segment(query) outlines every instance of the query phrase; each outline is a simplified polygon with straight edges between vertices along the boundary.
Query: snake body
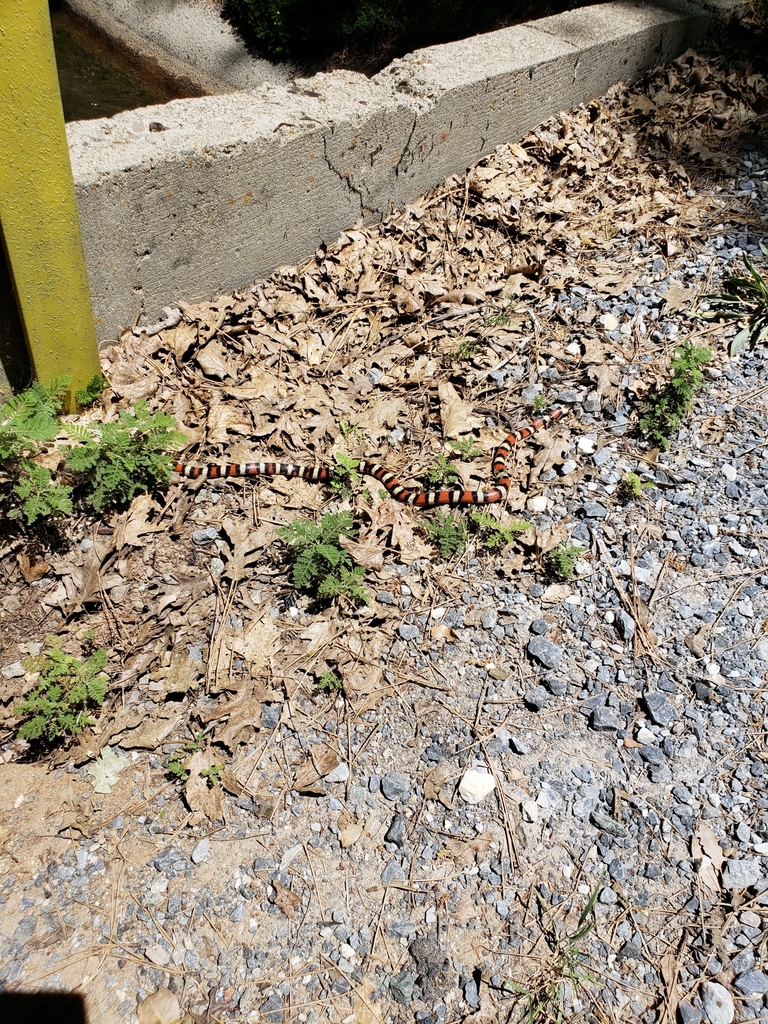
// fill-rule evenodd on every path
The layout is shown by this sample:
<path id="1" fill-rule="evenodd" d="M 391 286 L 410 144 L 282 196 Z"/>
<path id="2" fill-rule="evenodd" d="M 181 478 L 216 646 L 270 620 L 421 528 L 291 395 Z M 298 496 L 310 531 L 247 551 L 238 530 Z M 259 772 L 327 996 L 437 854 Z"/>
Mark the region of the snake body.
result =
<path id="1" fill-rule="evenodd" d="M 376 478 L 395 500 L 420 508 L 443 506 L 462 506 L 485 505 L 504 501 L 510 488 L 510 477 L 505 463 L 513 447 L 567 414 L 568 410 L 558 406 L 551 406 L 541 411 L 530 423 L 508 434 L 495 453 L 492 463 L 492 471 L 496 480 L 494 486 L 486 490 L 466 490 L 458 488 L 427 491 L 408 489 L 400 483 L 395 473 L 379 463 L 367 460 L 360 460 L 356 472 Z M 327 466 L 303 466 L 291 463 L 260 462 L 213 464 L 202 466 L 178 462 L 173 467 L 176 473 L 192 479 L 213 479 L 264 476 L 279 476 L 302 479 L 310 482 L 329 483 L 333 476 L 333 470 Z"/>

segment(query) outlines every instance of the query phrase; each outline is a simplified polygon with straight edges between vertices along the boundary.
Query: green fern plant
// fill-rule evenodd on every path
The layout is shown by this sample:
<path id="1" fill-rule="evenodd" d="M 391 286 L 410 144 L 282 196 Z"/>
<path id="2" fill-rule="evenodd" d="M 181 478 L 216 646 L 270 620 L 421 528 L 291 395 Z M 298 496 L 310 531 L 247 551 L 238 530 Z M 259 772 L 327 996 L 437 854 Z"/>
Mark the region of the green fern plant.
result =
<path id="1" fill-rule="evenodd" d="M 81 442 L 77 447 L 65 447 L 68 468 L 82 475 L 86 488 L 86 501 L 98 511 L 127 503 L 138 493 L 147 492 L 159 484 L 167 482 L 174 462 L 168 452 L 178 450 L 185 441 L 184 435 L 175 430 L 175 420 L 165 413 L 150 413 L 145 400 L 140 400 L 132 412 L 121 411 L 117 422 L 105 423 L 71 429 L 72 439 Z"/>
<path id="2" fill-rule="evenodd" d="M 459 474 L 455 466 L 441 453 L 437 455 L 435 459 L 427 471 L 427 478 L 431 484 L 450 484 L 459 479 Z"/>
<path id="3" fill-rule="evenodd" d="M 548 553 L 546 557 L 550 571 L 556 576 L 564 580 L 571 580 L 574 574 L 576 562 L 587 549 L 578 545 L 570 545 L 563 541 Z"/>
<path id="4" fill-rule="evenodd" d="M 39 382 L 32 383 L 31 387 L 0 407 L 0 462 L 5 468 L 39 452 L 43 444 L 53 439 L 59 430 L 59 415 L 70 384 L 70 377 L 57 377 L 46 386 Z"/>
<path id="5" fill-rule="evenodd" d="M 83 388 L 75 391 L 75 400 L 79 408 L 85 408 L 90 406 L 101 396 L 108 385 L 108 381 L 100 374 L 95 374 L 87 383 Z"/>
<path id="6" fill-rule="evenodd" d="M 479 534 L 485 547 L 491 549 L 503 547 L 509 544 L 515 539 L 516 535 L 524 532 L 530 528 L 531 524 L 523 520 L 515 520 L 506 525 L 502 525 L 500 521 L 491 513 L 480 509 L 470 511 L 470 523 L 474 531 Z"/>
<path id="7" fill-rule="evenodd" d="M 671 443 L 671 437 L 691 407 L 694 392 L 703 385 L 703 365 L 710 361 L 712 354 L 708 348 L 697 347 L 687 342 L 676 349 L 670 368 L 671 374 L 666 384 L 653 392 L 640 406 L 639 428 L 643 438 L 651 444 L 666 451 Z"/>
<path id="8" fill-rule="evenodd" d="M 371 595 L 362 585 L 365 572 L 364 567 L 352 566 L 351 555 L 339 545 L 339 537 L 352 537 L 356 531 L 351 511 L 324 514 L 318 525 L 309 520 L 296 520 L 277 530 L 277 534 L 289 547 L 293 561 L 292 582 L 295 587 L 313 592 L 321 599 L 329 599 L 339 596 L 354 602 L 370 603 Z"/>
<path id="9" fill-rule="evenodd" d="M 46 386 L 38 382 L 0 407 L 0 467 L 7 477 L 0 488 L 0 504 L 7 502 L 11 507 L 7 513 L 9 518 L 24 518 L 30 526 L 40 518 L 72 514 L 71 488 L 54 482 L 50 470 L 32 461 L 60 430 L 59 414 L 70 383 L 70 377 L 58 377 Z"/>
<path id="10" fill-rule="evenodd" d="M 317 683 L 318 689 L 330 692 L 336 692 L 343 690 L 343 680 L 337 673 L 327 669 L 320 677 Z"/>
<path id="11" fill-rule="evenodd" d="M 435 520 L 422 522 L 423 527 L 428 536 L 436 545 L 442 558 L 449 558 L 465 549 L 467 538 L 467 525 L 464 519 L 443 510 L 438 510 Z"/>
<path id="12" fill-rule="evenodd" d="M 468 436 L 457 440 L 448 440 L 448 445 L 460 456 L 462 460 L 469 460 L 477 458 L 483 454 L 481 449 L 476 445 L 474 438 Z"/>
<path id="13" fill-rule="evenodd" d="M 29 460 L 22 460 L 19 467 L 19 475 L 11 490 L 20 504 L 13 508 L 7 513 L 9 518 L 24 518 L 30 526 L 40 518 L 71 515 L 73 510 L 70 487 L 54 482 L 52 474 L 50 470 Z"/>
<path id="14" fill-rule="evenodd" d="M 96 649 L 85 662 L 63 651 L 60 638 L 52 636 L 47 638 L 45 650 L 38 657 L 29 659 L 23 664 L 27 671 L 40 673 L 37 685 L 13 711 L 16 715 L 25 719 L 18 731 L 19 738 L 27 740 L 43 739 L 52 742 L 64 735 L 75 736 L 88 725 L 96 724 L 91 715 L 92 709 L 103 704 L 107 694 L 108 680 L 103 671 L 107 663 L 107 652 L 103 649 Z"/>
<path id="15" fill-rule="evenodd" d="M 329 488 L 332 493 L 340 497 L 346 497 L 358 488 L 360 480 L 360 475 L 358 471 L 359 461 L 339 451 L 334 456 L 336 463 L 332 471 Z"/>

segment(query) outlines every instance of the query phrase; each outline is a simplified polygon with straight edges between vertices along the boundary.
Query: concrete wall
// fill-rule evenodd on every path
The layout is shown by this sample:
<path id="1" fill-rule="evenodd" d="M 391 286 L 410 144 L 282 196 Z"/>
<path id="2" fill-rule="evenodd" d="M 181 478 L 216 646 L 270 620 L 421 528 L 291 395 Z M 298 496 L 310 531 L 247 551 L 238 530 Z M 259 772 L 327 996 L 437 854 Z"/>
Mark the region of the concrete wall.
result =
<path id="1" fill-rule="evenodd" d="M 619 80 L 630 80 L 701 40 L 711 16 L 685 3 L 641 4 L 616 2 L 565 13 L 470 39 L 416 51 L 410 60 L 397 60 L 373 79 L 349 72 L 336 72 L 285 84 L 267 84 L 250 91 L 171 102 L 99 120 L 69 124 L 68 132 L 93 301 L 100 339 L 109 340 L 140 315 L 152 322 L 166 304 L 244 287 L 279 264 L 299 262 L 361 217 L 376 220 L 391 206 L 411 201 L 449 174 L 459 172 L 504 141 L 515 140 L 551 114 L 598 96 Z"/>

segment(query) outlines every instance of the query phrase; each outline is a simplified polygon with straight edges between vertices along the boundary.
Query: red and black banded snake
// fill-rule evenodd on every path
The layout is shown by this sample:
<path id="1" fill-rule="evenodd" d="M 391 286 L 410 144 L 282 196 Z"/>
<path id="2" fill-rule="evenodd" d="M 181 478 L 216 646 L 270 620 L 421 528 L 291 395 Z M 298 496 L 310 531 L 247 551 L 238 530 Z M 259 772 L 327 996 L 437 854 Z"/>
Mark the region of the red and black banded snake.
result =
<path id="1" fill-rule="evenodd" d="M 426 491 L 408 489 L 401 484 L 394 473 L 376 461 L 361 460 L 355 470 L 362 475 L 368 475 L 379 481 L 395 500 L 421 508 L 444 506 L 461 506 L 484 505 L 500 502 L 505 499 L 510 487 L 510 478 L 506 466 L 506 461 L 513 447 L 566 415 L 569 410 L 558 406 L 550 406 L 542 411 L 528 424 L 508 434 L 495 453 L 492 463 L 495 485 L 487 490 L 465 490 L 460 488 Z M 327 466 L 301 466 L 296 464 L 275 462 L 259 462 L 216 464 L 201 466 L 179 462 L 173 468 L 175 472 L 191 479 L 211 479 L 262 476 L 279 476 L 302 479 L 312 482 L 326 483 L 331 481 L 334 471 Z"/>

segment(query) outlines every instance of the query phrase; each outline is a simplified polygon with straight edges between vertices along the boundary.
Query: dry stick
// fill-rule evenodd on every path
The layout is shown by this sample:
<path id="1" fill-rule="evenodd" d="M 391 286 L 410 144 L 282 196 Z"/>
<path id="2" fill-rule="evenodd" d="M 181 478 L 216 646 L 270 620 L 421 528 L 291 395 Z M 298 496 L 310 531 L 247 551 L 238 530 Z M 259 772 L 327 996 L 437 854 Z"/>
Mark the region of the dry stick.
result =
<path id="1" fill-rule="evenodd" d="M 647 627 L 640 621 L 635 601 L 626 594 L 612 567 L 609 554 L 602 540 L 594 529 L 590 528 L 591 535 L 598 547 L 614 584 L 615 589 L 622 603 L 631 615 L 637 626 L 637 632 L 643 635 L 646 652 L 657 666 L 662 660 L 655 649 L 648 633 Z"/>
<path id="2" fill-rule="evenodd" d="M 510 824 L 505 795 L 493 761 L 489 756 L 484 740 L 479 740 L 480 744 L 484 752 L 487 762 L 496 783 L 496 790 L 500 806 L 510 860 L 510 863 L 514 862 L 516 869 L 520 870 L 520 861 L 513 833 Z M 507 882 L 502 863 L 502 896 L 506 895 Z"/>

